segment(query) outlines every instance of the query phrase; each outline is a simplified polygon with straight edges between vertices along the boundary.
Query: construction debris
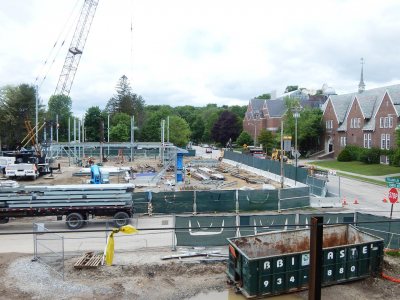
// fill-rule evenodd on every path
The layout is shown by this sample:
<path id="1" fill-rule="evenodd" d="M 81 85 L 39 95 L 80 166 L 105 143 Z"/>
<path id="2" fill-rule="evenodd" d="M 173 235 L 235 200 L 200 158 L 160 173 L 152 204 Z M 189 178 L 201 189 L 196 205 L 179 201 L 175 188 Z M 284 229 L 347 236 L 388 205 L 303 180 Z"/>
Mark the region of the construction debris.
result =
<path id="1" fill-rule="evenodd" d="M 95 255 L 94 252 L 88 252 L 86 253 L 78 259 L 78 261 L 74 264 L 74 268 L 80 269 L 85 268 L 97 268 L 102 262 L 103 255 L 101 254 Z"/>
<path id="2" fill-rule="evenodd" d="M 226 255 L 220 254 L 221 251 L 219 250 L 216 250 L 212 251 L 201 251 L 203 252 L 196 251 L 192 251 L 186 252 L 179 254 L 170 255 L 161 257 L 162 260 L 177 259 L 187 258 L 194 257 L 204 256 L 209 257 L 229 257 Z"/>

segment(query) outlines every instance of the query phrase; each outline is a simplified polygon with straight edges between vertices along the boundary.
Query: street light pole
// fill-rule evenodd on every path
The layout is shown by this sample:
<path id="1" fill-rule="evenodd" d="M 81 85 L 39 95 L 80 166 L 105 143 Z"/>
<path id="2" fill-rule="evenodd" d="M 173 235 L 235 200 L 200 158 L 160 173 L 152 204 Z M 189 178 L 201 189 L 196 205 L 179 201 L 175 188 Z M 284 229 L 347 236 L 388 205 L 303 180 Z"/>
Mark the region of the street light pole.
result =
<path id="1" fill-rule="evenodd" d="M 297 176 L 298 158 L 298 153 L 297 136 L 297 131 L 298 119 L 300 116 L 300 109 L 299 107 L 295 107 L 293 110 L 293 116 L 295 119 L 295 185 L 297 185 Z"/>
<path id="2" fill-rule="evenodd" d="M 256 121 L 254 121 L 254 147 L 256 147 L 257 141 L 257 130 Z"/>

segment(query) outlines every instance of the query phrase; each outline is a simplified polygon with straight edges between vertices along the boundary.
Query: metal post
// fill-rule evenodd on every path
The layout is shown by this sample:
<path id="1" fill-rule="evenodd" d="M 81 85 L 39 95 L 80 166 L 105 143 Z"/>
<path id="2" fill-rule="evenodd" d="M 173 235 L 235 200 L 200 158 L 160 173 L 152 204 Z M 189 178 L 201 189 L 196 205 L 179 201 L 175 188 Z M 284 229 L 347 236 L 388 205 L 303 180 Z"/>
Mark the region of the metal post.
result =
<path id="1" fill-rule="evenodd" d="M 109 152 L 110 150 L 109 145 L 110 141 L 109 137 L 110 139 L 110 114 L 108 114 L 107 123 L 108 123 L 107 126 L 107 139 L 108 147 L 107 154 L 109 157 Z"/>
<path id="2" fill-rule="evenodd" d="M 310 245 L 310 270 L 309 293 L 308 300 L 320 300 L 321 298 L 322 267 L 323 254 L 322 250 L 323 240 L 323 217 L 312 217 L 311 220 Z"/>
<path id="3" fill-rule="evenodd" d="M 74 159 L 76 156 L 76 119 L 74 116 L 73 121 L 73 133 L 74 149 Z M 75 162 L 76 164 L 76 161 Z"/>
<path id="4" fill-rule="evenodd" d="M 68 117 L 68 143 L 70 143 L 70 139 L 71 135 L 70 134 L 70 128 L 71 130 L 70 126 L 71 128 L 70 124 L 71 126 L 70 121 L 70 117 Z"/>
<path id="5" fill-rule="evenodd" d="M 38 93 L 38 87 L 36 84 L 35 92 L 36 104 L 35 121 L 35 134 L 36 142 L 38 143 L 39 139 L 38 141 L 38 108 L 39 104 Z"/>
<path id="6" fill-rule="evenodd" d="M 81 120 L 78 120 L 78 144 L 79 142 L 78 147 L 78 157 L 81 158 L 80 154 L 81 154 L 80 148 L 81 148 L 80 142 L 81 144 Z"/>
<path id="7" fill-rule="evenodd" d="M 167 116 L 167 142 L 169 143 L 170 142 L 169 133 L 169 116 Z"/>
<path id="8" fill-rule="evenodd" d="M 298 113 L 295 113 L 295 149 L 296 151 L 295 156 L 296 154 L 295 161 L 295 187 L 297 184 L 297 173 L 298 163 L 297 146 L 297 122 L 298 118 L 296 114 Z"/>
<path id="9" fill-rule="evenodd" d="M 393 222 L 389 222 L 388 235 L 388 243 L 387 248 L 390 248 L 391 239 L 390 235 L 391 237 L 391 223 Z M 390 220 L 392 220 L 392 217 L 394 204 L 392 202 L 391 207 L 390 216 Z"/>
<path id="10" fill-rule="evenodd" d="M 297 185 L 297 177 L 298 159 L 298 146 L 297 142 L 298 138 L 297 139 L 298 131 L 298 119 L 300 116 L 300 107 L 295 107 L 294 110 L 293 115 L 295 119 L 295 185 Z"/>
<path id="11" fill-rule="evenodd" d="M 47 140 L 47 131 L 46 130 L 47 124 L 45 124 L 43 133 L 43 137 L 45 144 Z M 46 123 L 46 119 L 44 119 L 44 123 Z"/>
<path id="12" fill-rule="evenodd" d="M 51 124 L 50 131 L 50 143 L 54 142 L 53 141 L 53 122 L 51 122 L 50 126 Z"/>
<path id="13" fill-rule="evenodd" d="M 56 141 L 58 144 L 59 140 L 59 124 L 58 113 L 56 116 Z"/>
<path id="14" fill-rule="evenodd" d="M 85 157 L 85 144 L 84 146 L 85 140 L 85 133 L 84 120 L 85 120 L 83 116 L 82 121 L 82 140 L 83 144 L 82 149 L 82 157 Z"/>
<path id="15" fill-rule="evenodd" d="M 257 141 L 257 132 L 256 119 L 254 122 L 254 147 L 256 147 Z"/>
<path id="16" fill-rule="evenodd" d="M 285 187 L 284 186 L 284 175 L 283 158 L 283 123 L 283 119 L 281 119 L 281 138 L 280 155 L 281 171 L 281 188 Z M 279 153 L 278 154 L 279 156 Z"/>

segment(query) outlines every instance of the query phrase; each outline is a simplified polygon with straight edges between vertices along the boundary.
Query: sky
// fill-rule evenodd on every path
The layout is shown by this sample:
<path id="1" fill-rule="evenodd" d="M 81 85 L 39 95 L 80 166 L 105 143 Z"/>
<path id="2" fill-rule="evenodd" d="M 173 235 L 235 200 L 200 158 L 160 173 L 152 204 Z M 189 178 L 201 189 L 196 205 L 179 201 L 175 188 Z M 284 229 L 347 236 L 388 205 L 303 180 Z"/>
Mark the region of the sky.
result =
<path id="1" fill-rule="evenodd" d="M 212 102 L 220 105 L 247 105 L 249 100 L 258 95 L 275 91 L 279 96 L 289 84 L 312 89 L 320 89 L 324 83 L 334 88 L 338 94 L 356 91 L 360 77 L 360 58 L 364 57 L 364 78 L 366 89 L 400 83 L 400 44 L 397 40 L 400 35 L 400 1 L 394 0 L 367 1 L 345 0 L 327 1 L 218 0 L 100 0 L 70 93 L 74 115 L 83 115 L 90 106 L 99 106 L 102 110 L 108 101 L 116 92 L 115 88 L 120 76 L 127 75 L 134 93 L 142 95 L 147 105 L 167 104 L 173 106 L 189 105 L 202 106 Z M 39 84 L 39 95 L 43 104 L 47 104 L 48 98 L 54 93 L 77 20 L 84 0 L 0 0 L 0 85 Z"/>

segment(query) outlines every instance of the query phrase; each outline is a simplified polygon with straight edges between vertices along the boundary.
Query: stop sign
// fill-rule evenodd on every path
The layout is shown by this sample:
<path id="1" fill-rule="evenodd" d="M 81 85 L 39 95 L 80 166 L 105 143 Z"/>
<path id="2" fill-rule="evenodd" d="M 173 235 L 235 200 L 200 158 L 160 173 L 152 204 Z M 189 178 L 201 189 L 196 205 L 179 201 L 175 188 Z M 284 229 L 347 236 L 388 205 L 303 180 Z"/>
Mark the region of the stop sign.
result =
<path id="1" fill-rule="evenodd" d="M 398 198 L 398 192 L 396 188 L 391 188 L 389 191 L 389 201 L 393 204 L 397 202 Z"/>

